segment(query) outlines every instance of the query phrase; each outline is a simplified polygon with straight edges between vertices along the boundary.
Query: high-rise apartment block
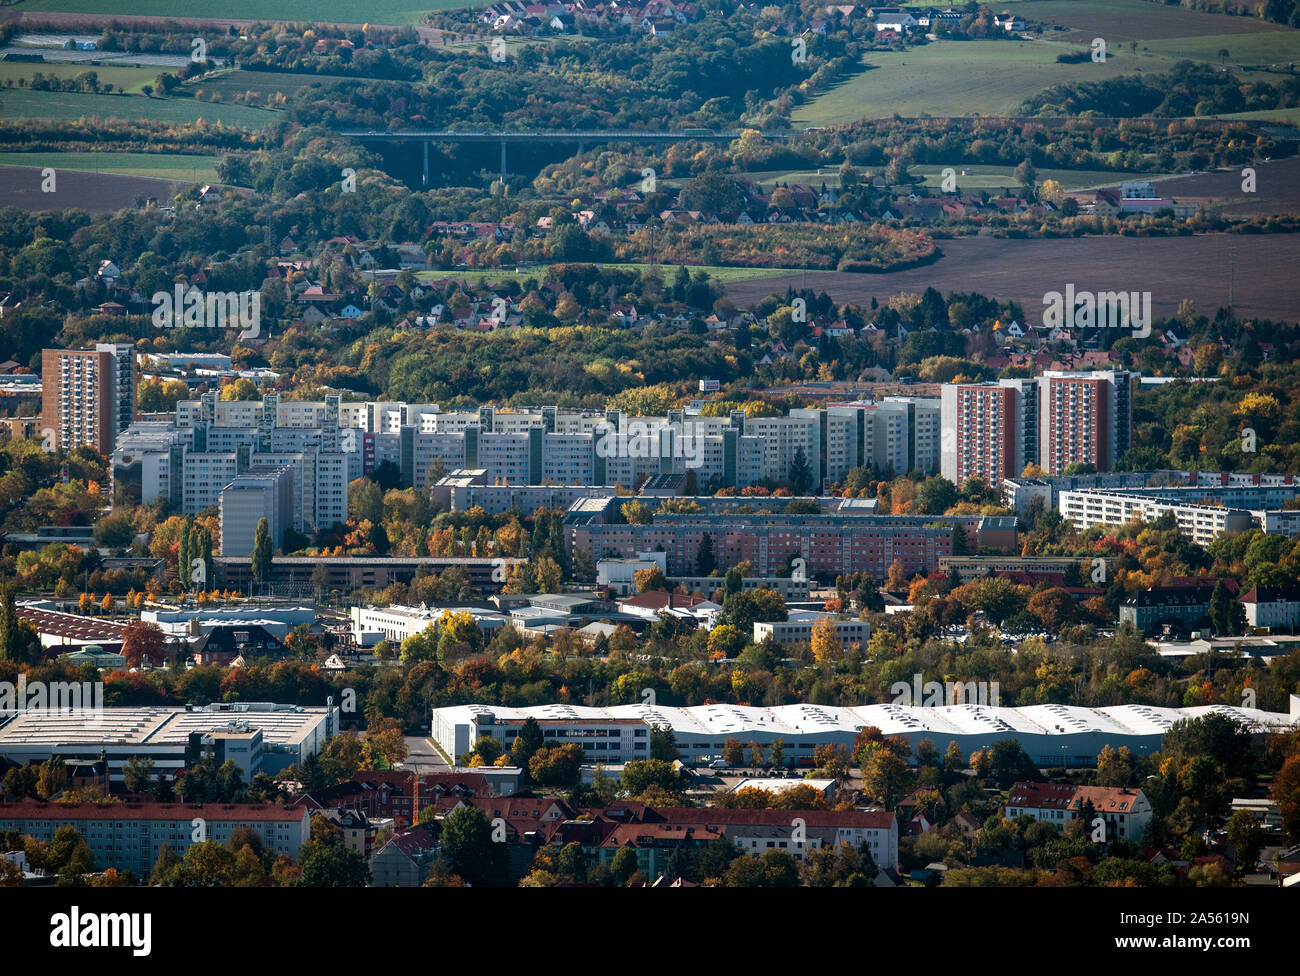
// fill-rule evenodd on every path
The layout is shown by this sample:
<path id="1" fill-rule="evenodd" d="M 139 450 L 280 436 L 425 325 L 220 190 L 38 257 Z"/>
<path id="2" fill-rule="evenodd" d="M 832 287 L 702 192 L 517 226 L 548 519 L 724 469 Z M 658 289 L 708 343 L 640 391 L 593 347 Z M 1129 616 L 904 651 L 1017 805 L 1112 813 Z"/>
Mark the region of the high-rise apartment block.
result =
<path id="1" fill-rule="evenodd" d="M 992 383 L 946 384 L 941 392 L 943 440 L 940 468 L 943 475 L 958 484 L 973 476 L 995 485 L 1007 477 L 1018 477 L 1028 464 L 1037 464 L 1048 474 L 1058 474 L 1075 461 L 1090 464 L 1098 471 L 1107 471 L 1131 445 L 1133 387 L 1138 375 L 1123 370 L 1088 372 L 1049 371 L 1034 379 L 1004 379 Z"/>
<path id="2" fill-rule="evenodd" d="M 64 451 L 88 444 L 107 457 L 112 453 L 118 436 L 130 426 L 135 416 L 135 354 L 132 344 L 99 343 L 93 350 L 44 349 L 42 355 L 42 429 L 52 433 L 52 447 Z"/>

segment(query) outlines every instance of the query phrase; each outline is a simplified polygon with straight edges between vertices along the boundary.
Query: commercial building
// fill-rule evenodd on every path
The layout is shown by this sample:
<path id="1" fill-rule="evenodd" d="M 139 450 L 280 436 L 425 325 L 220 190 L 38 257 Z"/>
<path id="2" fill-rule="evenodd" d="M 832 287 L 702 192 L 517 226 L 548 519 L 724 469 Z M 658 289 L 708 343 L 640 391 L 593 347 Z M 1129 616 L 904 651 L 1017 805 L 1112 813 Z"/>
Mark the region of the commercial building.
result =
<path id="1" fill-rule="evenodd" d="M 107 758 L 111 780 L 121 782 L 123 766 L 133 758 L 153 760 L 155 772 L 171 777 L 211 750 L 218 763 L 232 759 L 247 781 L 259 772 L 274 773 L 290 765 L 300 764 L 320 749 L 328 737 L 339 731 L 339 709 L 331 699 L 324 708 L 266 703 L 216 703 L 202 708 L 146 707 L 85 708 L 75 711 L 22 711 L 0 728 L 0 756 L 18 764 L 40 763 L 56 755 L 68 761 Z"/>
<path id="2" fill-rule="evenodd" d="M 89 803 L 63 804 L 28 799 L 0 804 L 0 831 L 15 831 L 48 843 L 60 827 L 72 826 L 88 845 L 95 870 L 131 871 L 139 880 L 148 878 L 164 844 L 168 845 L 182 859 L 192 843 L 203 840 L 225 845 L 236 830 L 247 827 L 257 832 L 266 850 L 296 858 L 301 848 L 310 836 L 310 817 L 307 809 L 258 804 L 165 804 L 128 801 L 105 805 Z"/>
<path id="3" fill-rule="evenodd" d="M 465 572 L 472 587 L 483 590 L 500 589 L 515 564 L 525 561 L 516 557 L 396 557 L 374 556 L 336 557 L 312 556 L 278 556 L 273 559 L 270 579 L 266 584 L 267 591 L 278 597 L 311 598 L 320 589 L 315 578 L 318 567 L 324 566 L 328 576 L 325 590 L 344 593 L 363 588 L 382 589 L 395 582 L 408 583 L 418 575 L 440 573 L 449 568 L 455 567 Z M 249 558 L 218 556 L 214 560 L 215 574 L 220 588 L 245 592 L 253 582 Z"/>
<path id="4" fill-rule="evenodd" d="M 831 619 L 835 628 L 836 635 L 845 648 L 856 643 L 864 648 L 869 640 L 871 631 L 870 624 L 864 621 L 835 619 L 833 614 L 814 611 L 790 611 L 786 621 L 770 622 L 756 622 L 753 626 L 753 639 L 756 644 L 769 639 L 784 647 L 810 643 L 814 626 L 823 619 Z"/>
<path id="5" fill-rule="evenodd" d="M 473 606 L 452 605 L 432 608 L 423 605 L 419 607 L 392 606 L 380 607 L 352 607 L 350 611 L 353 637 L 357 644 L 369 647 L 383 639 L 395 645 L 430 628 L 437 632 L 441 618 L 446 613 L 470 613 L 482 632 L 490 635 L 511 622 L 510 616 L 499 611 Z"/>
<path id="6" fill-rule="evenodd" d="M 42 353 L 42 426 L 52 432 L 54 449 L 66 452 L 78 446 L 89 445 L 107 457 L 112 454 L 117 438 L 135 419 L 135 371 L 134 348 L 131 344 L 100 343 L 92 350 L 45 349 Z"/>
<path id="7" fill-rule="evenodd" d="M 430 734 L 444 752 L 454 756 L 466 754 L 481 735 L 492 736 L 508 749 L 526 717 L 537 719 L 549 744 L 576 743 L 582 747 L 588 762 L 614 763 L 649 757 L 649 730 L 654 724 L 672 729 L 683 761 L 706 761 L 721 756 L 727 739 L 758 743 L 766 752 L 775 740 L 781 740 L 789 765 L 811 767 L 816 746 L 841 745 L 851 748 L 860 729 L 873 725 L 885 735 L 905 738 L 913 750 L 926 738 L 941 750 L 954 740 L 966 755 L 1002 740 L 1016 740 L 1040 767 L 1092 766 L 1104 746 L 1124 747 L 1145 756 L 1159 750 L 1163 736 L 1175 722 L 1214 713 L 1237 719 L 1256 731 L 1293 730 L 1300 718 L 1300 696 L 1292 695 L 1289 714 L 1218 705 L 1181 708 L 1130 705 L 1090 708 L 1063 705 L 1003 706 L 963 704 L 932 707 L 888 703 L 846 707 L 799 704 L 770 707 L 717 704 L 687 707 L 653 706 L 642 703 L 600 708 L 563 704 L 518 708 L 482 705 L 460 705 L 434 709 Z"/>

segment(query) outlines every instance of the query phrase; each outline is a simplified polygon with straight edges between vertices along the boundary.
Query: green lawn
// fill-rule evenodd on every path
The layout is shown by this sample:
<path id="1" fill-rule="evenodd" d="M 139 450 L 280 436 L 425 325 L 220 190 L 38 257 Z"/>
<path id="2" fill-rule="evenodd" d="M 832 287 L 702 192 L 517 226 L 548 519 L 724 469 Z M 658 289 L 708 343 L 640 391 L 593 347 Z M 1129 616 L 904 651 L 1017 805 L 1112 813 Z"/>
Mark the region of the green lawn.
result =
<path id="1" fill-rule="evenodd" d="M 466 0 L 371 0 L 358 9 L 327 0 L 280 0 L 272 5 L 260 0 L 114 0 L 111 12 L 118 15 L 139 15 L 165 17 L 205 17 L 255 20 L 264 19 L 348 23 L 369 23 L 379 25 L 417 25 L 428 11 L 487 5 Z M 49 11 L 100 14 L 106 12 L 103 0 L 23 0 L 22 10 L 33 12 Z"/>
<path id="2" fill-rule="evenodd" d="M 0 152 L 0 165 L 79 170 L 182 181 L 217 182 L 216 165 L 219 158 L 215 156 L 179 154 L 121 153 L 106 152 L 40 153 Z"/>
<path id="3" fill-rule="evenodd" d="M 47 77 L 53 76 L 62 79 L 74 78 L 86 72 L 94 72 L 101 86 L 112 84 L 115 90 L 139 94 L 142 85 L 151 84 L 166 69 L 155 67 L 113 66 L 53 62 L 43 63 L 17 62 L 0 62 L 0 86 L 4 86 L 5 90 L 0 91 L 0 102 L 8 97 L 9 85 L 17 86 L 20 80 L 28 83 L 37 72 Z"/>
<path id="4" fill-rule="evenodd" d="M 1027 97 L 1054 85 L 1105 79 L 1132 72 L 1166 71 L 1173 63 L 1160 58 L 1136 58 L 1126 53 L 1113 54 L 1103 63 L 1058 64 L 1056 55 L 1079 48 L 1046 41 L 1015 42 L 1011 41 L 942 41 L 901 52 L 867 52 L 862 59 L 869 69 L 793 111 L 795 126 L 842 124 L 864 118 L 929 115 L 939 117 L 1015 114 Z"/>
<path id="5" fill-rule="evenodd" d="M 1141 179 L 1148 180 L 1165 178 L 1172 174 L 1120 173 L 1109 171 L 1056 169 L 1041 169 L 1037 171 L 1038 181 L 1055 180 L 1066 190 L 1115 185 L 1129 179 Z M 1003 188 L 1015 190 L 1019 185 L 1014 177 L 1014 167 L 954 163 L 950 166 L 957 173 L 957 185 L 960 191 L 999 190 Z M 941 187 L 944 165 L 927 164 L 911 166 L 909 172 L 914 176 L 923 178 L 922 182 L 929 187 Z"/>
<path id="6" fill-rule="evenodd" d="M 141 95 L 127 96 L 21 90 L 11 89 L 0 92 L 0 118 L 78 119 L 84 116 L 105 119 L 148 119 L 178 123 L 194 121 L 201 117 L 209 121 L 250 128 L 262 128 L 279 119 L 279 113 L 268 110 L 220 103 L 198 102 L 189 98 L 148 98 Z"/>

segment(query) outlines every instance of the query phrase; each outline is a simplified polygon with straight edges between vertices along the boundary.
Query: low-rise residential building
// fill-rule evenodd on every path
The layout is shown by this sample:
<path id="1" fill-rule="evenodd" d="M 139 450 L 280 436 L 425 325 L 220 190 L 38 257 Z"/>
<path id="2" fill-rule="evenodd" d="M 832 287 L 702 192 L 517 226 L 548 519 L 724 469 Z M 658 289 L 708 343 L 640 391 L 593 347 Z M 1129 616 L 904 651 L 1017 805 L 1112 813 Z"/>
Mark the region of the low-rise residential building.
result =
<path id="1" fill-rule="evenodd" d="M 1253 627 L 1276 629 L 1295 628 L 1300 622 L 1300 586 L 1262 586 L 1253 588 L 1242 595 L 1241 600 L 1245 608 L 1247 623 Z"/>
<path id="2" fill-rule="evenodd" d="M 225 844 L 236 829 L 247 827 L 258 833 L 266 850 L 296 858 L 302 846 L 310 838 L 310 815 L 306 809 L 260 804 L 172 804 L 127 802 L 62 804 L 29 799 L 0 804 L 0 831 L 11 830 L 49 843 L 60 826 L 72 826 L 88 844 L 95 870 L 131 871 L 140 880 L 148 877 L 163 845 L 168 844 L 182 858 L 196 838 L 196 821 L 204 825 L 201 839 Z"/>
<path id="3" fill-rule="evenodd" d="M 388 842 L 370 856 L 371 883 L 375 887 L 419 887 L 423 884 L 440 851 L 440 846 L 432 832 L 424 827 L 417 827 L 393 835 Z"/>
<path id="4" fill-rule="evenodd" d="M 1119 607 L 1119 621 L 1131 623 L 1142 634 L 1152 633 L 1168 625 L 1181 631 L 1192 631 L 1209 624 L 1209 604 L 1213 588 L 1209 585 L 1192 586 L 1155 586 L 1139 592 L 1127 598 Z"/>
<path id="5" fill-rule="evenodd" d="M 1052 822 L 1062 829 L 1071 821 L 1083 816 L 1090 804 L 1094 815 L 1087 828 L 1092 831 L 1097 817 L 1104 821 L 1107 841 L 1121 840 L 1135 842 L 1141 841 L 1153 814 L 1151 803 L 1140 789 L 1121 787 L 1078 786 L 1066 783 L 1038 783 L 1018 782 L 1011 787 L 1006 805 L 1006 817 L 1011 820 L 1026 814 L 1040 821 Z"/>

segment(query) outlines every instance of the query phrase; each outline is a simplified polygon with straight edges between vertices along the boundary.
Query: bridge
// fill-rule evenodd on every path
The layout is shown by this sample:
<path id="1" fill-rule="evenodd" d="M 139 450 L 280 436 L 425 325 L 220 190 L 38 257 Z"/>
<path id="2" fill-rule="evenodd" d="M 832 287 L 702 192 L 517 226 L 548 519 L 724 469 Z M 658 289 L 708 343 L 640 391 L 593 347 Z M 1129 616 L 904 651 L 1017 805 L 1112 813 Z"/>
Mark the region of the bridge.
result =
<path id="1" fill-rule="evenodd" d="M 544 129 L 526 130 L 492 129 L 390 130 L 340 130 L 338 135 L 364 142 L 423 143 L 423 184 L 428 185 L 428 159 L 429 145 L 434 142 L 477 143 L 499 143 L 501 151 L 501 176 L 504 181 L 507 169 L 506 146 L 510 143 L 576 143 L 582 153 L 587 143 L 625 142 L 640 143 L 662 143 L 688 141 L 728 143 L 740 138 L 745 130 L 715 130 L 699 128 L 678 130 L 594 129 L 588 130 L 562 130 Z M 781 140 L 792 138 L 801 133 L 793 131 L 759 133 L 762 139 Z"/>

